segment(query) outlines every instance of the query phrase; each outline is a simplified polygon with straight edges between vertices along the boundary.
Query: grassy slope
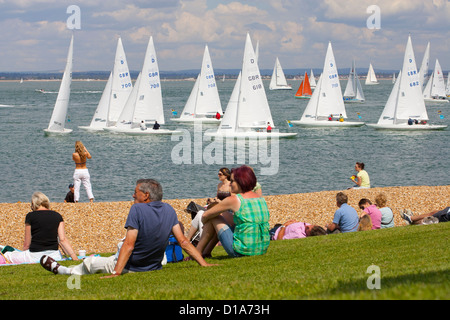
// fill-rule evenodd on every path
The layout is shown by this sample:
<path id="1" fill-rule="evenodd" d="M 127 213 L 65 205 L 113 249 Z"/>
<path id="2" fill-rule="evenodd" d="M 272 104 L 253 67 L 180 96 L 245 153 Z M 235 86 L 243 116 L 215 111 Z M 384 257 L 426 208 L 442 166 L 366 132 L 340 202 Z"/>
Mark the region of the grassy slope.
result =
<path id="1" fill-rule="evenodd" d="M 82 276 L 80 290 L 67 288 L 68 276 L 56 276 L 46 271 L 39 265 L 29 265 L 0 267 L 0 299 L 209 299 L 248 299 L 252 300 L 267 299 L 450 299 L 450 276 L 449 247 L 450 223 L 442 223 L 438 225 L 398 227 L 390 229 L 271 242 L 267 255 L 234 259 L 227 258 L 222 248 L 216 248 L 209 262 L 221 264 L 217 267 L 201 268 L 194 261 L 167 265 L 160 271 L 130 274 L 112 279 L 100 279 L 100 275 Z M 366 282 L 371 274 L 365 273 L 370 265 L 377 265 L 381 271 L 381 290 L 368 290 Z"/>

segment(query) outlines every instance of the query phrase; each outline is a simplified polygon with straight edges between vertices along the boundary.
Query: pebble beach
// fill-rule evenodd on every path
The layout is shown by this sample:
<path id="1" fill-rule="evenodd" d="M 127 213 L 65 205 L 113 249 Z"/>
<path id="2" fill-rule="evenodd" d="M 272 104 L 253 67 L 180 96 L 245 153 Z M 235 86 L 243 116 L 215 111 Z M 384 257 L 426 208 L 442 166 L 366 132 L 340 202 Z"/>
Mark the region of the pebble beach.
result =
<path id="1" fill-rule="evenodd" d="M 90 253 L 111 253 L 116 251 L 118 242 L 125 236 L 124 224 L 133 201 L 120 202 L 66 203 L 51 203 L 51 209 L 57 211 L 64 217 L 66 234 L 75 251 L 83 249 Z M 388 201 L 387 205 L 392 209 L 395 215 L 395 227 L 407 225 L 399 214 L 402 209 L 411 209 L 415 215 L 442 209 L 450 205 L 450 185 L 442 186 L 385 187 L 381 188 L 343 190 L 348 196 L 350 205 L 356 209 L 361 214 L 358 203 L 361 198 L 368 198 L 374 203 L 375 196 L 381 192 L 386 194 Z M 264 196 L 268 205 L 270 213 L 270 226 L 290 220 L 295 220 L 323 226 L 331 222 L 336 208 L 335 196 L 340 190 L 308 193 Z M 30 203 L 0 203 L 0 217 L 2 222 L 0 226 L 0 244 L 12 246 L 21 250 L 23 245 L 25 215 L 30 211 Z M 206 204 L 206 198 L 198 199 L 180 199 L 162 200 L 173 206 L 177 213 L 179 221 L 183 223 L 187 234 L 191 223 L 191 215 L 184 210 L 191 201 L 201 205 Z"/>

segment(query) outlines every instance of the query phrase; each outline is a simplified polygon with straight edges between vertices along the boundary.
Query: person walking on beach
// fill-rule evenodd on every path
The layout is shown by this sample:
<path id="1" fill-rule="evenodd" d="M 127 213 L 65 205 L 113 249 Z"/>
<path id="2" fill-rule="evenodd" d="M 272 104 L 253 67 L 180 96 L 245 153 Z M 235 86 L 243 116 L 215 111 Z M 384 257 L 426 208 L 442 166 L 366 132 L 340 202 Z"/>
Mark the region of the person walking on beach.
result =
<path id="1" fill-rule="evenodd" d="M 87 160 L 92 158 L 89 152 L 86 148 L 81 141 L 76 141 L 75 146 L 75 151 L 72 155 L 72 159 L 74 160 L 76 166 L 75 171 L 73 176 L 74 182 L 74 200 L 76 204 L 80 198 L 80 188 L 82 182 L 86 191 L 90 202 L 93 202 L 94 198 L 90 181 L 90 175 L 86 165 Z"/>
<path id="2" fill-rule="evenodd" d="M 45 269 L 56 274 L 75 275 L 80 275 L 100 273 L 110 273 L 111 275 L 105 277 L 115 277 L 130 272 L 141 272 L 157 270 L 161 269 L 164 253 L 170 236 L 172 233 L 180 245 L 200 266 L 213 266 L 212 264 L 208 264 L 197 250 L 184 235 L 175 211 L 169 204 L 161 202 L 163 194 L 162 187 L 158 181 L 151 179 L 141 179 L 137 181 L 133 196 L 134 200 L 125 224 L 126 236 L 118 253 L 110 257 L 87 257 L 82 264 L 69 267 L 61 266 L 50 257 L 44 256 L 40 262 Z"/>

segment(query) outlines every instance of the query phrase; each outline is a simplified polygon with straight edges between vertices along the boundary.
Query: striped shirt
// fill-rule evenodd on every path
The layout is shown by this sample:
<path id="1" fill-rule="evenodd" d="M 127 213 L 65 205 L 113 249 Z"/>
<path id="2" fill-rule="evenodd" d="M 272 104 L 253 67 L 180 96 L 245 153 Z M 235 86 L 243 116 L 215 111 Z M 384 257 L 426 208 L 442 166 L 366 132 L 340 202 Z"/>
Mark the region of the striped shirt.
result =
<path id="1" fill-rule="evenodd" d="M 244 199 L 241 194 L 236 194 L 241 203 L 239 210 L 235 212 L 233 218 L 235 225 L 233 240 L 233 247 L 235 251 L 243 255 L 262 255 L 266 252 L 270 243 L 269 226 L 269 219 L 270 217 L 268 208 L 264 198 L 256 198 Z"/>

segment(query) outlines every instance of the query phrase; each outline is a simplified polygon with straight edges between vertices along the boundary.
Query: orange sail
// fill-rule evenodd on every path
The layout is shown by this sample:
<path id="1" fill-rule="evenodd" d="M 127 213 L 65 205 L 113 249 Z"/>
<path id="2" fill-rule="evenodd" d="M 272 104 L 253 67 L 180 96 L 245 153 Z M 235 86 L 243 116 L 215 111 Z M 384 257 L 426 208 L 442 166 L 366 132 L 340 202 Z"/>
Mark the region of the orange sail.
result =
<path id="1" fill-rule="evenodd" d="M 305 71 L 305 75 L 304 79 L 300 85 L 299 89 L 298 90 L 295 95 L 295 97 L 302 98 L 310 98 L 312 94 L 312 91 L 310 85 L 308 76 L 306 72 Z"/>

